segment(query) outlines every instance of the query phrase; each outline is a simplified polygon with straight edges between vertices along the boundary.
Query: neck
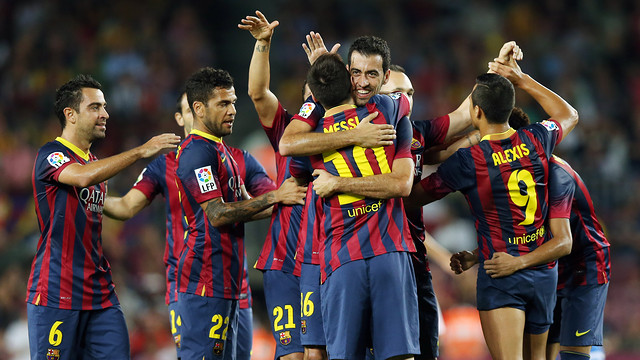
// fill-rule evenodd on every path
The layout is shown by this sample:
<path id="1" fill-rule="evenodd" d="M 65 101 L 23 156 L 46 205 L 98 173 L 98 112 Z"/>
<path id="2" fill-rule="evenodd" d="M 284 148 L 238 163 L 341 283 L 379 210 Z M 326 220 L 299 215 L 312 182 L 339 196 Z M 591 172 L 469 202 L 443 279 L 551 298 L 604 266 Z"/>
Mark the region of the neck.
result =
<path id="1" fill-rule="evenodd" d="M 325 116 L 329 116 L 342 112 L 346 110 L 355 108 L 356 106 L 351 102 L 336 106 L 330 109 L 325 112 Z"/>
<path id="2" fill-rule="evenodd" d="M 60 137 L 64 139 L 77 147 L 85 153 L 89 153 L 90 147 L 92 142 L 87 139 L 79 136 L 68 124 L 63 131 Z"/>
<path id="3" fill-rule="evenodd" d="M 484 119 L 479 127 L 480 135 L 483 140 L 486 136 L 490 136 L 492 140 L 497 140 L 507 138 L 511 135 L 511 132 L 509 131 L 511 128 L 508 123 L 499 124 L 489 123 Z"/>

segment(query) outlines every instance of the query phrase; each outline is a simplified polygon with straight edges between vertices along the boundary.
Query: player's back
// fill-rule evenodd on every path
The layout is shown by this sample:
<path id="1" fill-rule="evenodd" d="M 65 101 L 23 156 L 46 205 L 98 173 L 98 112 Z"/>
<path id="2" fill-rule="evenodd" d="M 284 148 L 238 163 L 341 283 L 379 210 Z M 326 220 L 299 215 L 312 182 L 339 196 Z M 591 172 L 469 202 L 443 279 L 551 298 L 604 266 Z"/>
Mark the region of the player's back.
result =
<path id="1" fill-rule="evenodd" d="M 405 240 L 411 239 L 402 202 L 400 198 L 384 199 L 367 198 L 355 194 L 341 193 L 323 200 L 324 222 L 322 232 L 325 238 L 324 246 L 320 248 L 323 254 L 326 272 L 330 272 L 342 264 L 353 260 L 371 257 L 393 251 L 414 251 L 413 243 Z M 410 159 L 411 125 L 406 116 L 404 99 L 376 95 L 363 107 L 353 107 L 341 112 L 328 116 L 319 121 L 315 131 L 328 133 L 353 129 L 370 113 L 377 111 L 379 115 L 372 123 L 393 125 L 397 133 L 397 137 L 392 146 L 368 148 L 352 146 L 328 152 L 312 157 L 313 168 L 323 168 L 333 176 L 348 177 L 365 177 L 391 173 L 394 159 L 402 157 Z"/>
<path id="2" fill-rule="evenodd" d="M 548 207 L 547 202 L 548 162 L 554 147 L 559 140 L 559 127 L 555 121 L 545 121 L 517 130 L 509 129 L 506 138 L 496 140 L 487 135 L 478 145 L 465 149 L 461 149 L 442 165 L 438 171 L 444 178 L 448 186 L 455 190 L 459 190 L 465 195 L 476 221 L 480 254 L 480 261 L 491 258 L 494 252 L 506 252 L 516 256 L 532 251 L 548 239 L 549 235 L 545 225 Z"/>

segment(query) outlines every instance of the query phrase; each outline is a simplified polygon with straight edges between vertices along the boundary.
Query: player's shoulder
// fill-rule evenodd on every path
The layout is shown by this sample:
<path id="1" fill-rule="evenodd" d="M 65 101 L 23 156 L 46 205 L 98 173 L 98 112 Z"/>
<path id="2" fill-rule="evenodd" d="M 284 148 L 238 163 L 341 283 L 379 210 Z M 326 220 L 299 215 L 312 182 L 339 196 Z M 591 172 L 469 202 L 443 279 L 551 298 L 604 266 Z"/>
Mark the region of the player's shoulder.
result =
<path id="1" fill-rule="evenodd" d="M 71 150 L 66 147 L 58 141 L 50 141 L 42 146 L 37 152 L 36 165 L 44 163 L 52 166 L 58 168 L 66 163 L 73 161 L 73 158 L 70 156 Z"/>

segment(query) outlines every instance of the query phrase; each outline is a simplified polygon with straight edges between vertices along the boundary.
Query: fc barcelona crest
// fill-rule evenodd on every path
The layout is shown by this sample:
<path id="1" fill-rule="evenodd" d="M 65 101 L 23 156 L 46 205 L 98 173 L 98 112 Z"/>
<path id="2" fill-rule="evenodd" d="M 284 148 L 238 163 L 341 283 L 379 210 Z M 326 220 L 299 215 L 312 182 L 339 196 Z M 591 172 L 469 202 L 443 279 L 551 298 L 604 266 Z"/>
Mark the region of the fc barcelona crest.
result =
<path id="1" fill-rule="evenodd" d="M 213 354 L 217 356 L 219 356 L 223 354 L 224 348 L 224 342 L 220 341 L 216 341 L 213 348 Z"/>
<path id="2" fill-rule="evenodd" d="M 301 320 L 301 332 L 302 334 L 306 334 L 307 330 L 306 320 Z"/>
<path id="3" fill-rule="evenodd" d="M 175 344 L 178 349 L 181 347 L 181 335 L 179 334 L 174 336 L 174 340 Z"/>
<path id="4" fill-rule="evenodd" d="M 48 349 L 47 352 L 46 359 L 49 360 L 59 360 L 60 358 L 60 349 Z"/>
<path id="5" fill-rule="evenodd" d="M 290 331 L 284 331 L 282 332 L 281 332 L 279 337 L 280 341 L 281 344 L 286 346 L 286 345 L 290 344 L 292 339 L 290 333 Z"/>

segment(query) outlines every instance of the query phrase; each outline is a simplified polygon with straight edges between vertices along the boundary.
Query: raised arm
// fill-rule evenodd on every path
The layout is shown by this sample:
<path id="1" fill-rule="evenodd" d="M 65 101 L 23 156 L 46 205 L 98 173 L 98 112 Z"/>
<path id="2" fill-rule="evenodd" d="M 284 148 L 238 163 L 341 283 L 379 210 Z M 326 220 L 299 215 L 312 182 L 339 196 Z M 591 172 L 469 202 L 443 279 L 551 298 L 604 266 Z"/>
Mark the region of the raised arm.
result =
<path id="1" fill-rule="evenodd" d="M 85 187 L 97 184 L 106 180 L 112 177 L 139 159 L 151 157 L 163 150 L 168 149 L 175 149 L 180 141 L 180 137 L 174 134 L 165 133 L 154 137 L 142 145 L 135 148 L 107 158 L 91 162 L 83 165 L 75 163 L 68 166 L 61 171 L 58 180 L 62 183 L 77 187 Z"/>
<path id="2" fill-rule="evenodd" d="M 572 131 L 578 121 L 578 114 L 575 108 L 574 108 L 561 97 L 549 89 L 540 84 L 530 76 L 522 72 L 517 62 L 513 59 L 506 61 L 498 58 L 489 63 L 489 68 L 498 74 L 503 76 L 511 81 L 513 85 L 525 91 L 537 101 L 548 115 L 559 123 L 562 129 L 562 138 L 564 139 L 568 133 Z"/>
<path id="3" fill-rule="evenodd" d="M 269 58 L 271 39 L 275 28 L 279 25 L 278 21 L 269 22 L 266 18 L 260 11 L 256 11 L 256 16 L 249 16 L 241 20 L 242 24 L 238 24 L 239 29 L 248 30 L 256 40 L 249 68 L 248 93 L 258 114 L 260 120 L 263 126 L 267 127 L 271 127 L 278 108 L 278 98 L 270 91 L 270 65 Z"/>
<path id="4" fill-rule="evenodd" d="M 375 112 L 363 118 L 356 127 L 350 130 L 334 132 L 335 133 L 319 133 L 313 132 L 313 128 L 304 121 L 293 119 L 286 128 L 280 141 L 279 148 L 281 155 L 286 156 L 308 156 L 342 148 L 348 146 L 356 145 L 367 148 L 392 145 L 393 141 L 396 137 L 396 132 L 392 125 L 388 124 L 372 124 L 371 121 L 377 117 L 378 113 Z"/>
<path id="5" fill-rule="evenodd" d="M 306 187 L 298 186 L 293 179 L 289 178 L 283 182 L 279 189 L 272 191 L 251 199 L 241 201 L 225 203 L 220 196 L 200 204 L 211 224 L 216 227 L 253 220 L 255 215 L 277 203 L 289 205 L 299 204 L 302 205 L 306 196 Z"/>
<path id="6" fill-rule="evenodd" d="M 106 196 L 105 203 L 103 210 L 105 215 L 111 218 L 119 220 L 126 220 L 131 218 L 144 208 L 150 204 L 150 202 L 142 192 L 136 189 L 130 189 L 126 195 L 121 197 Z"/>

